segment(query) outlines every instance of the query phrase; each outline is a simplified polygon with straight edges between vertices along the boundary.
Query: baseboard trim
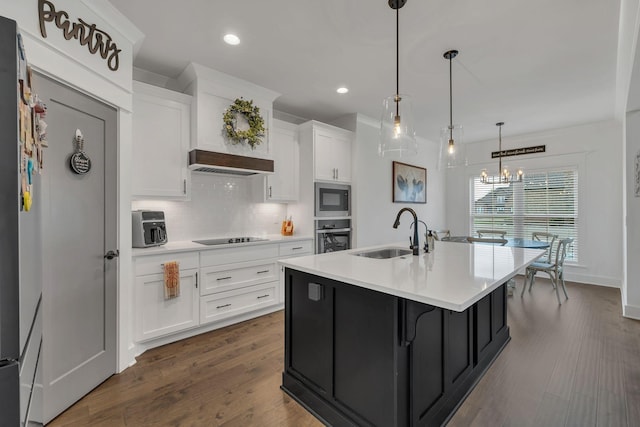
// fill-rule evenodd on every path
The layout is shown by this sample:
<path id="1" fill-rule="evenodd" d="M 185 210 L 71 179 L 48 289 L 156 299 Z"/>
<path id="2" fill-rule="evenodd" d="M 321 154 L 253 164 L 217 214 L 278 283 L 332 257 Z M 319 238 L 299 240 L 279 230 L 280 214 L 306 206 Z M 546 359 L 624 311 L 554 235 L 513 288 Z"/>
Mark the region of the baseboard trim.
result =
<path id="1" fill-rule="evenodd" d="M 621 279 L 617 278 L 602 276 L 583 275 L 570 273 L 567 272 L 565 275 L 565 281 L 570 282 L 574 282 L 582 284 L 593 285 L 621 289 Z M 543 273 L 539 273 L 535 276 L 548 279 L 549 275 Z M 519 272 L 518 276 L 524 276 L 524 272 Z"/>
<path id="2" fill-rule="evenodd" d="M 629 318 L 637 320 L 640 320 L 640 307 L 626 304 L 624 305 L 623 306 L 623 316 Z"/>
<path id="3" fill-rule="evenodd" d="M 619 278 L 610 277 L 602 276 L 584 275 L 566 272 L 565 276 L 565 280 L 567 281 L 600 286 L 616 288 L 621 288 L 621 279 Z"/>

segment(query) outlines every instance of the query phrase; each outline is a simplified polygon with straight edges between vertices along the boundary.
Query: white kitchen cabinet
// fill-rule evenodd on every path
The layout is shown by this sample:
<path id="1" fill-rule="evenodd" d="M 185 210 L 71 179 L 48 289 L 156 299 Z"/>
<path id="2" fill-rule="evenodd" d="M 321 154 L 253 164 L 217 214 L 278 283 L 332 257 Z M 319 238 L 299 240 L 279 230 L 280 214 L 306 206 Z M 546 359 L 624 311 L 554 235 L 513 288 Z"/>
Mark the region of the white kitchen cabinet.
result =
<path id="1" fill-rule="evenodd" d="M 280 243 L 279 252 L 279 259 L 298 257 L 299 256 L 311 255 L 314 254 L 313 239 L 302 240 L 284 243 Z M 285 300 L 284 285 L 285 281 L 284 266 L 280 266 L 279 285 L 279 302 L 283 305 Z"/>
<path id="2" fill-rule="evenodd" d="M 180 251 L 158 254 L 144 254 L 140 249 L 134 257 L 134 275 L 133 336 L 138 352 L 201 333 L 240 322 L 281 309 L 284 302 L 284 276 L 276 260 L 296 256 L 313 254 L 313 239 L 296 240 L 290 241 L 275 241 L 258 244 L 221 247 L 206 250 Z M 180 268 L 180 295 L 176 298 L 165 300 L 163 266 L 168 261 L 178 261 Z"/>
<path id="3" fill-rule="evenodd" d="M 137 258 L 135 264 L 135 302 L 134 307 L 135 319 L 134 334 L 136 341 L 145 341 L 181 331 L 198 326 L 199 322 L 198 261 L 198 252 L 191 252 L 169 255 L 159 255 Z M 178 297 L 169 299 L 164 298 L 164 283 L 163 264 L 170 261 L 178 261 L 180 266 L 180 293 Z"/>
<path id="4" fill-rule="evenodd" d="M 190 142 L 190 114 L 191 96 L 142 83 L 133 81 L 133 113 L 132 194 L 133 198 L 150 198 L 189 199 L 190 179 L 187 159 Z"/>
<path id="5" fill-rule="evenodd" d="M 276 261 L 279 251 L 279 247 L 276 243 L 219 249 L 201 252 L 200 261 L 200 269 L 202 280 L 200 291 L 200 323 L 205 324 L 278 304 L 280 299 L 278 267 Z"/>
<path id="6" fill-rule="evenodd" d="M 336 127 L 313 121 L 300 125 L 300 132 L 305 134 L 307 140 L 311 139 L 313 146 L 313 157 L 314 179 L 320 181 L 325 181 L 351 183 L 351 156 L 352 132 Z"/>
<path id="7" fill-rule="evenodd" d="M 274 173 L 270 175 L 255 177 L 254 191 L 256 195 L 257 200 L 264 202 L 289 202 L 298 200 L 299 162 L 299 152 L 297 132 L 297 126 L 289 123 L 274 119 L 272 127 L 270 131 L 270 138 L 272 149 L 274 164 Z"/>

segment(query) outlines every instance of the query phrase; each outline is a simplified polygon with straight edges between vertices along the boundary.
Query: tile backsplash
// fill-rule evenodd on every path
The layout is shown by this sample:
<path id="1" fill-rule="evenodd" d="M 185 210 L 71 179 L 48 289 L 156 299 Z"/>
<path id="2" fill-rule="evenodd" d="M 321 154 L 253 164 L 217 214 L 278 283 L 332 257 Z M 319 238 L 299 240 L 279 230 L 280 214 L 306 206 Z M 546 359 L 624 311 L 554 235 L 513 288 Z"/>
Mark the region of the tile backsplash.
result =
<path id="1" fill-rule="evenodd" d="M 287 212 L 287 204 L 256 203 L 252 195 L 251 180 L 260 178 L 256 177 L 240 177 L 201 173 L 192 173 L 191 201 L 137 200 L 132 202 L 132 210 L 143 209 L 164 211 L 169 241 L 181 241 L 212 237 L 241 236 L 261 236 L 269 234 L 279 234 L 281 223 Z"/>

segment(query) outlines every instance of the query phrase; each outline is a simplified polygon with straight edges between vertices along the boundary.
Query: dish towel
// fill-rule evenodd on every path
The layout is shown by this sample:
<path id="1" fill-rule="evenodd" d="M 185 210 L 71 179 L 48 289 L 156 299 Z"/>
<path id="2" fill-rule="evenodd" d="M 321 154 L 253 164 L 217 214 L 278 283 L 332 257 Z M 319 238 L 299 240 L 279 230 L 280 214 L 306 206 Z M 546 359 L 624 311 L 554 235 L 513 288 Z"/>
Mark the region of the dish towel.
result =
<path id="1" fill-rule="evenodd" d="M 164 289 L 165 299 L 169 299 L 178 297 L 180 293 L 180 279 L 179 262 L 175 261 L 171 261 L 164 264 Z"/>

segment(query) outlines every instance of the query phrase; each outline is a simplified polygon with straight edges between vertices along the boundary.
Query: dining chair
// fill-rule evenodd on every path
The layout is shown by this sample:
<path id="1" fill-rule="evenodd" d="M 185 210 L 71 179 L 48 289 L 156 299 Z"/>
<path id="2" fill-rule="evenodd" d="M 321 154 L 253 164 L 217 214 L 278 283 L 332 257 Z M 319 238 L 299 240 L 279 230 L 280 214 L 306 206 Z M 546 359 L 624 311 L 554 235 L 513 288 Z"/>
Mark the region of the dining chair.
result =
<path id="1" fill-rule="evenodd" d="M 566 299 L 568 299 L 564 278 L 563 269 L 564 263 L 566 256 L 567 250 L 573 242 L 573 239 L 569 238 L 558 240 L 555 252 L 554 262 L 535 262 L 531 264 L 526 268 L 525 277 L 521 297 L 523 296 L 527 281 L 529 279 L 529 291 L 530 293 L 535 279 L 536 273 L 541 272 L 547 273 L 550 277 L 555 290 L 559 305 L 562 305 L 559 293 L 559 288 L 561 284 Z"/>
<path id="2" fill-rule="evenodd" d="M 553 245 L 559 235 L 555 234 L 546 232 L 532 232 L 532 240 L 536 241 L 545 242 L 549 244 L 547 251 L 544 257 L 539 259 L 547 263 L 551 263 Z"/>
<path id="3" fill-rule="evenodd" d="M 433 230 L 433 233 L 436 240 L 440 240 L 447 239 L 451 237 L 451 234 L 449 229 L 444 229 L 446 230 Z"/>
<path id="4" fill-rule="evenodd" d="M 491 229 L 480 229 L 475 231 L 477 232 L 479 238 L 483 238 L 486 236 L 492 237 L 496 237 L 499 236 L 499 238 L 504 239 L 507 232 L 503 230 Z"/>
<path id="5" fill-rule="evenodd" d="M 467 237 L 467 241 L 470 243 L 479 243 L 498 244 L 502 246 L 503 246 L 508 242 L 507 239 L 501 238 L 494 238 L 472 237 Z"/>

